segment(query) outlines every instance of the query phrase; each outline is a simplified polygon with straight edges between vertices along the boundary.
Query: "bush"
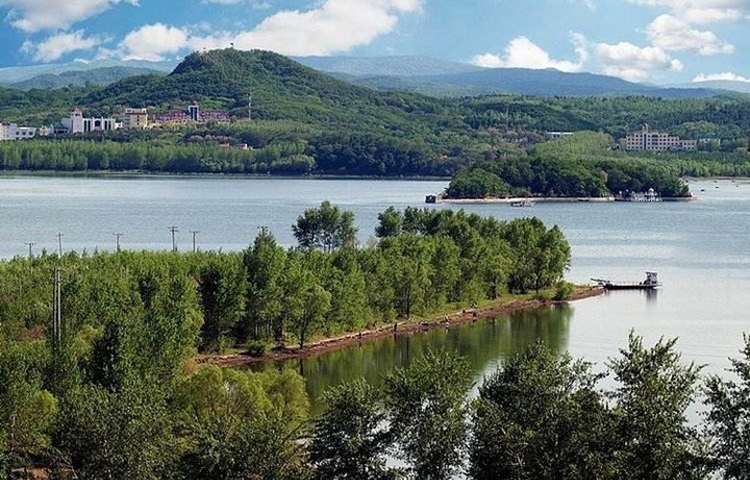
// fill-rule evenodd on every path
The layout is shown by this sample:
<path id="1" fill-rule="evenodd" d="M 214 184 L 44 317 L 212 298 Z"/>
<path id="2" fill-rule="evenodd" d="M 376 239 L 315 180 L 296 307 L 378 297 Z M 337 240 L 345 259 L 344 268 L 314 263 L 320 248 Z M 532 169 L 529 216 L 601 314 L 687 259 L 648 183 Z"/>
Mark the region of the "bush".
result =
<path id="1" fill-rule="evenodd" d="M 247 345 L 247 349 L 245 354 L 252 357 L 261 357 L 265 355 L 267 348 L 266 344 L 262 342 L 258 341 L 252 341 Z"/>
<path id="2" fill-rule="evenodd" d="M 575 292 L 575 286 L 569 282 L 563 281 L 557 282 L 554 298 L 555 301 L 562 301 L 570 299 Z"/>

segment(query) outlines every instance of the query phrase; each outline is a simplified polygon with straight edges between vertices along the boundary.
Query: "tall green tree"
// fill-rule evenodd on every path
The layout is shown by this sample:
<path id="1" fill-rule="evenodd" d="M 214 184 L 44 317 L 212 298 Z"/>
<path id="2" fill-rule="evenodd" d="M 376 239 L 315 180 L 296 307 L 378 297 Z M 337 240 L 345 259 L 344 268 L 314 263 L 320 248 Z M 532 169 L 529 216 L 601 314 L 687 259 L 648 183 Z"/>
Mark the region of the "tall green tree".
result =
<path id="1" fill-rule="evenodd" d="M 650 348 L 645 347 L 642 339 L 631 332 L 627 349 L 622 349 L 619 357 L 609 360 L 609 366 L 618 384 L 610 396 L 615 403 L 616 426 L 612 433 L 620 444 L 615 459 L 618 464 L 618 476 L 623 479 L 703 479 L 708 471 L 697 429 L 686 419 L 686 411 L 694 403 L 700 368 L 692 364 L 684 365 L 675 350 L 676 340 L 661 340 Z"/>
<path id="2" fill-rule="evenodd" d="M 384 409 L 381 392 L 362 379 L 327 391 L 324 396 L 325 410 L 315 422 L 309 457 L 310 461 L 315 467 L 316 478 L 322 480 L 383 480 L 394 477 L 394 473 L 386 465 L 386 455 L 392 444 L 392 438 L 387 427 L 387 416 Z"/>
<path id="3" fill-rule="evenodd" d="M 718 375 L 710 376 L 705 387 L 706 403 L 709 408 L 706 414 L 707 431 L 712 441 L 712 454 L 725 479 L 744 480 L 750 478 L 750 335 L 744 335 L 745 345 L 741 353 L 742 357 L 738 359 L 731 359 L 732 367 L 730 371 L 736 378 L 726 379 Z"/>
<path id="4" fill-rule="evenodd" d="M 385 377 L 386 404 L 390 414 L 391 429 L 398 442 L 400 456 L 410 464 L 410 477 L 422 480 L 449 480 L 463 466 L 463 455 L 468 431 L 466 394 L 471 385 L 471 380 L 468 364 L 462 359 L 448 353 L 427 351 L 423 357 L 415 360 L 407 368 L 398 368 Z"/>
<path id="5" fill-rule="evenodd" d="M 494 479 L 568 479 L 572 480 L 618 478 L 612 460 L 616 441 L 608 434 L 615 425 L 596 384 L 601 377 L 592 373 L 590 364 L 580 361 L 575 362 L 567 355 L 559 356 L 540 343 L 517 355 L 484 382 L 473 408 L 473 433 L 470 445 L 470 477 L 477 480 Z"/>
<path id="6" fill-rule="evenodd" d="M 319 208 L 306 210 L 298 219 L 293 228 L 293 232 L 301 248 L 306 249 L 320 249 L 327 253 L 331 253 L 335 250 L 345 248 L 353 248 L 356 244 L 356 238 L 357 230 L 354 223 L 354 214 L 349 211 L 341 211 L 338 207 L 326 201 L 321 204 Z"/>
<path id="7" fill-rule="evenodd" d="M 242 343 L 249 338 L 258 339 L 271 337 L 273 324 L 281 314 L 283 298 L 282 293 L 282 280 L 286 254 L 283 248 L 278 245 L 273 235 L 264 230 L 256 238 L 252 247 L 247 249 L 243 256 L 243 262 L 246 278 L 246 285 L 245 316 L 237 334 Z"/>
<path id="8" fill-rule="evenodd" d="M 69 393 L 62 404 L 60 423 L 56 433 L 55 443 L 65 460 L 63 467 L 70 467 L 81 480 L 102 480 L 132 478 L 161 480 L 164 473 L 174 470 L 174 438 L 172 434 L 172 426 L 166 406 L 166 399 L 158 384 L 151 384 L 128 380 L 114 391 L 98 386 L 90 385 Z"/>

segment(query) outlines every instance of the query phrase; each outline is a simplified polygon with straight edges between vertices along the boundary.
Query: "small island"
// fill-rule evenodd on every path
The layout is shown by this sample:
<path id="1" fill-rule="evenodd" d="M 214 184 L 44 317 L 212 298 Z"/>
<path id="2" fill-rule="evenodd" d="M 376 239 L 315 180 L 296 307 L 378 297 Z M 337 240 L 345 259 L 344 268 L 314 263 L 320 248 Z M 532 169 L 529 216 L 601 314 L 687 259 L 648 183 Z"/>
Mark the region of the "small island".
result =
<path id="1" fill-rule="evenodd" d="M 689 200 L 694 198 L 675 165 L 653 160 L 628 157 L 623 153 L 611 149 L 612 139 L 608 135 L 584 132 L 543 144 L 538 145 L 521 155 L 480 162 L 456 172 L 445 192 L 426 196 L 426 203 L 450 202 L 461 203 L 505 203 L 526 207 L 534 202 L 613 202 L 617 201 L 650 202 Z M 598 153 L 597 158 L 590 158 L 587 153 Z"/>

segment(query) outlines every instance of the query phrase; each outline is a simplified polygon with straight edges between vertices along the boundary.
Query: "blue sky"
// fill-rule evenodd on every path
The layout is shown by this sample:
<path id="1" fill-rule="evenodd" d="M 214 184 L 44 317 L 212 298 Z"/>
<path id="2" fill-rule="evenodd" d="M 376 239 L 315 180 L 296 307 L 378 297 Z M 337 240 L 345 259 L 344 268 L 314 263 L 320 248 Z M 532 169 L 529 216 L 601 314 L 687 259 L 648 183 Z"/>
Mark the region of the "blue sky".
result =
<path id="1" fill-rule="evenodd" d="M 0 38 L 5 48 L 0 51 L 0 66 L 12 66 L 107 58 L 157 60 L 177 58 L 193 50 L 226 47 L 233 43 L 239 49 L 264 48 L 291 55 L 427 55 L 489 67 L 555 68 L 566 71 L 583 71 L 609 74 L 636 81 L 659 83 L 682 83 L 705 79 L 729 79 L 750 82 L 750 0 L 0 0 L 4 18 Z"/>

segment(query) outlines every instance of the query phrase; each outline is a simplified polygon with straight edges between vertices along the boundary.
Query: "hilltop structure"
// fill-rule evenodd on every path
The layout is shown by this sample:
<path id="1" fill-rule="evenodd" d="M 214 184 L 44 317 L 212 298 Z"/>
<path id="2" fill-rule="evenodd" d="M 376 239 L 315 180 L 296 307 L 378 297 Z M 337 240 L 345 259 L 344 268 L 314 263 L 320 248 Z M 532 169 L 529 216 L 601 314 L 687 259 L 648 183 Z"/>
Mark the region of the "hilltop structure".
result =
<path id="1" fill-rule="evenodd" d="M 678 136 L 673 136 L 668 133 L 651 131 L 650 126 L 646 123 L 640 132 L 628 135 L 621 141 L 621 147 L 627 151 L 651 151 L 655 152 L 664 151 L 696 151 L 698 147 L 698 140 L 686 140 L 682 139 Z"/>

